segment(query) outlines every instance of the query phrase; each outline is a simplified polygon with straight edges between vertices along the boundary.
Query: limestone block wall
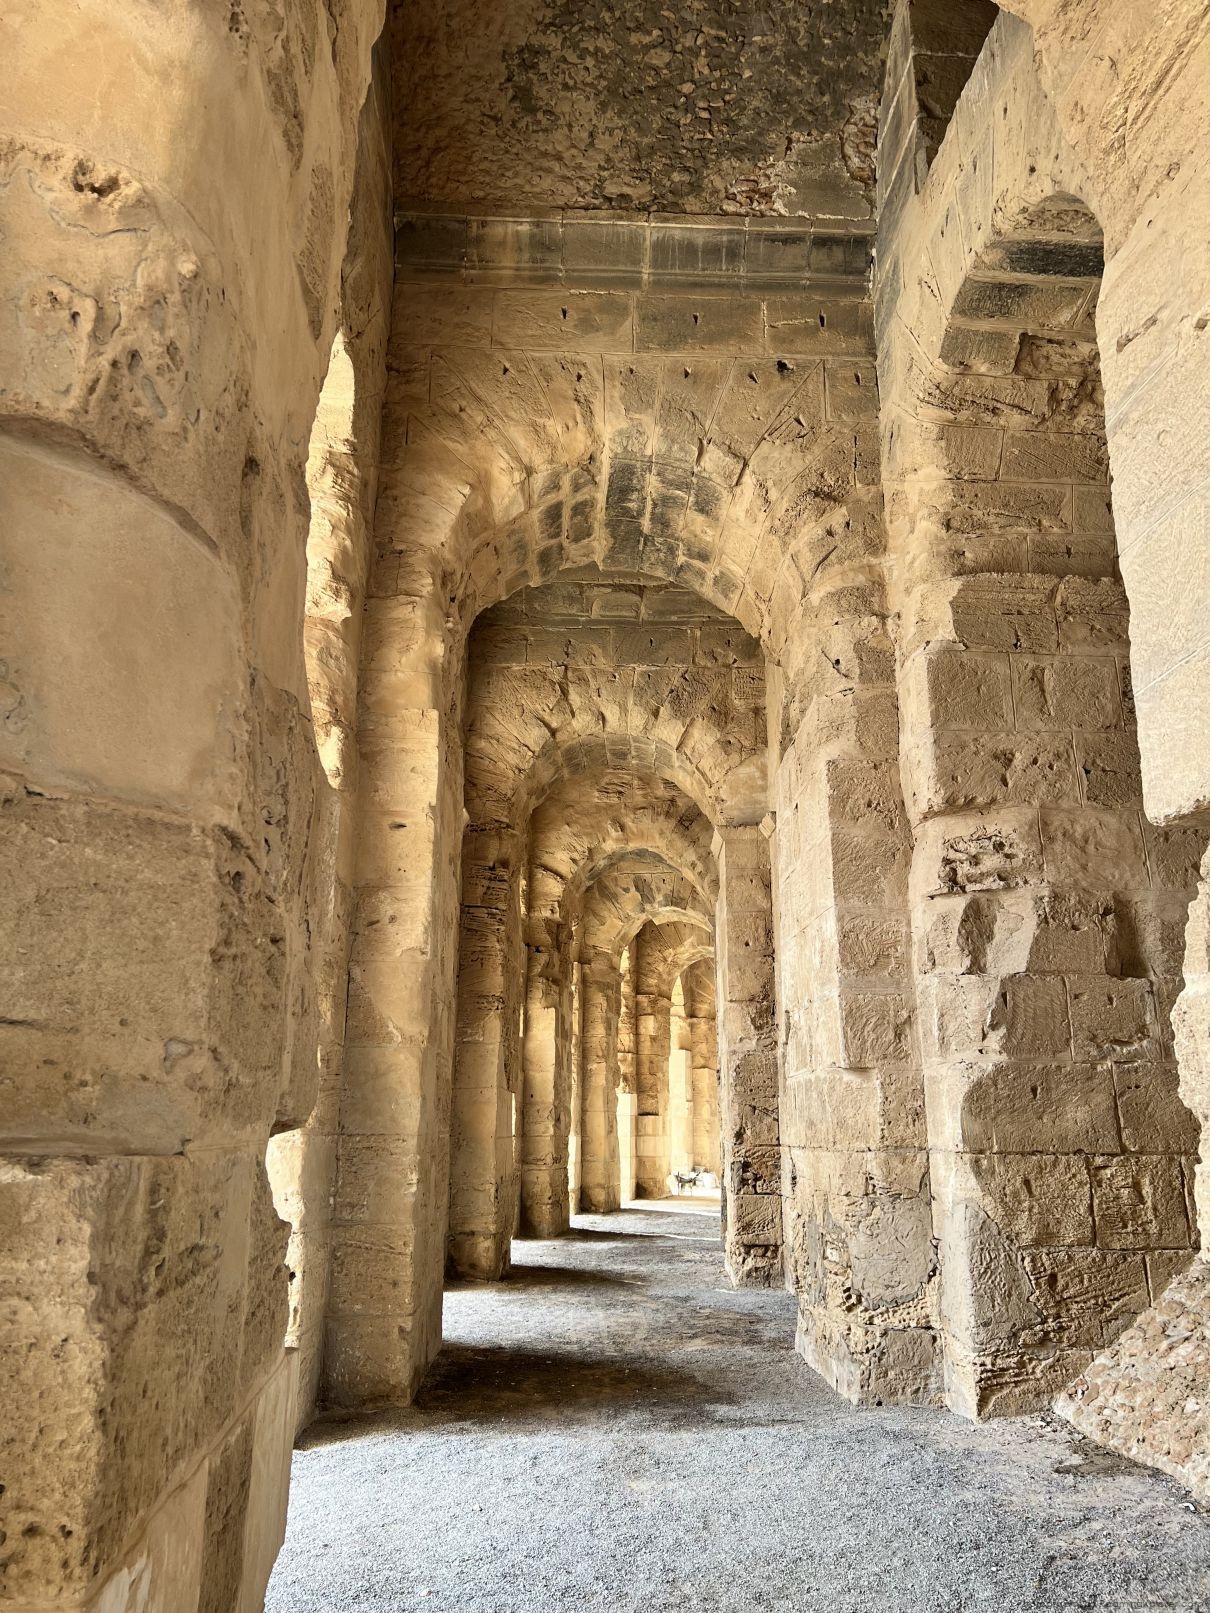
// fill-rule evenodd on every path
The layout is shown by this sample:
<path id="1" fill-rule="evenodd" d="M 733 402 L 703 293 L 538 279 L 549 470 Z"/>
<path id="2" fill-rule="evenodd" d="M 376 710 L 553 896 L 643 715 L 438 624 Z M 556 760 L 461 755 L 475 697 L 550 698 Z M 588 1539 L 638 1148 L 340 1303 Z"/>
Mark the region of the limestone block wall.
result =
<path id="1" fill-rule="evenodd" d="M 1194 830 L 1156 829 L 1143 817 L 1125 596 L 1118 574 L 1098 348 L 1101 233 L 1079 195 L 1086 181 L 1037 82 L 1028 32 L 1006 19 L 993 28 L 928 175 L 888 181 L 903 197 L 886 218 L 876 286 L 883 445 L 899 622 L 902 773 L 914 834 L 911 902 L 934 1204 L 942 1276 L 940 1316 L 949 1404 L 977 1415 L 1046 1401 L 1157 1297 L 1197 1244 L 1191 1189 L 1196 1127 L 1179 1099 L 1168 1012 L 1181 984 L 1182 930 L 1202 839 Z M 886 148 L 887 170 L 901 176 L 909 154 Z"/>
<path id="2" fill-rule="evenodd" d="M 1060 7 L 1049 0 L 1011 0 L 1007 8 L 1029 21 L 1040 88 L 1085 182 L 1079 190 L 1104 229 L 1106 266 L 1097 312 L 1120 568 L 1131 611 L 1131 665 L 1146 810 L 1153 821 L 1186 825 L 1203 844 L 1207 830 L 1205 584 L 1197 561 L 1206 519 L 1205 440 L 1198 424 L 1205 412 L 1206 257 L 1192 245 L 1210 198 L 1210 167 L 1204 134 L 1210 66 L 1201 7 L 1189 0 L 1169 7 L 1158 30 L 1146 12 L 1122 0 L 1099 6 Z M 1151 1312 L 1102 1357 L 1062 1404 L 1079 1428 L 1118 1449 L 1168 1468 L 1205 1493 L 1205 1428 L 1191 1408 L 1205 1398 L 1180 1394 L 1183 1373 L 1198 1372 L 1209 1327 L 1203 1262 L 1199 1260 Z M 1207 900 L 1204 875 L 1191 910 L 1184 990 L 1175 1014 L 1182 1097 L 1203 1128 L 1208 1117 L 1198 1044 L 1203 1031 L 1200 914 Z M 1128 126 L 1142 137 L 1122 143 L 1113 132 Z"/>
<path id="3" fill-rule="evenodd" d="M 2 1599 L 11 1606 L 258 1609 L 283 1525 L 297 1363 L 282 1352 L 286 1323 L 285 1230 L 274 1212 L 263 1160 L 271 1129 L 297 1126 L 315 1102 L 318 1010 L 313 925 L 331 899 L 332 855 L 317 827 L 324 788 L 307 703 L 303 648 L 306 445 L 335 326 L 361 108 L 382 9 L 351 5 L 337 28 L 320 4 L 296 7 L 286 27 L 187 6 L 140 12 L 76 6 L 69 31 L 40 5 L 9 7 L 0 26 L 6 70 L 0 305 L 0 449 L 5 461 L 3 829 L 5 956 L 0 1256 L 6 1302 Z"/>

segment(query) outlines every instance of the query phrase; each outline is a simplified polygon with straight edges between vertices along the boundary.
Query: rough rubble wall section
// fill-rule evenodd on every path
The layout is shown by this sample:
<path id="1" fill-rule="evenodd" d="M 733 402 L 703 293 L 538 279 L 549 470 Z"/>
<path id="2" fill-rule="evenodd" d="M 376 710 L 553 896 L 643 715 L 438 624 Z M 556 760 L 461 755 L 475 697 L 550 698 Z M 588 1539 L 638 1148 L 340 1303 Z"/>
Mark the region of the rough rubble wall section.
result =
<path id="1" fill-rule="evenodd" d="M 3 628 L 9 683 L 3 757 L 5 920 L 21 927 L 5 939 L 3 1241 L 6 1383 L 3 1597 L 69 1609 L 104 1599 L 164 1608 L 259 1607 L 284 1522 L 295 1371 L 282 1349 L 286 1318 L 283 1228 L 274 1213 L 263 1162 L 270 1129 L 298 1124 L 315 1102 L 317 1014 L 312 923 L 329 899 L 333 860 L 316 825 L 324 786 L 307 709 L 302 638 L 308 433 L 334 328 L 360 106 L 380 18 L 372 5 L 350 8 L 336 30 L 324 5 L 298 3 L 286 20 L 185 7 L 118 13 L 103 5 L 75 7 L 69 34 L 37 4 L 8 7 L 3 24 L 7 110 L 0 192 L 5 252 L 0 301 L 0 381 L 6 510 Z M 243 157 L 261 153 L 254 185 Z"/>
<path id="2" fill-rule="evenodd" d="M 857 218 L 870 217 L 875 116 L 887 19 L 885 0 L 850 0 L 843 7 L 817 0 L 765 0 L 759 7 L 736 0 L 689 0 L 672 11 L 649 0 L 622 0 L 598 9 L 573 0 L 531 0 L 487 14 L 465 1 L 443 4 L 398 4 L 393 15 L 399 112 L 398 195 L 427 203 L 504 205 L 524 211 L 550 207 L 643 209 L 701 214 L 809 214 Z"/>

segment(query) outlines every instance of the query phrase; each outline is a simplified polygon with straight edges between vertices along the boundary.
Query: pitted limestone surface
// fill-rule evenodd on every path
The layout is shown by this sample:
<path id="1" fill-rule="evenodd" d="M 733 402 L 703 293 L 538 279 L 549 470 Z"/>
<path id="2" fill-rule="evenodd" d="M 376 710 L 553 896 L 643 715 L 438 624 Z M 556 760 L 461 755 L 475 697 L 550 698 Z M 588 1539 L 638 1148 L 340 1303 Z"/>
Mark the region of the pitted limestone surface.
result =
<path id="1" fill-rule="evenodd" d="M 1080 1444 L 1069 1434 L 1033 1416 L 980 1427 L 925 1409 L 854 1408 L 838 1398 L 793 1355 L 794 1300 L 781 1292 L 729 1289 L 723 1278 L 714 1216 L 696 1207 L 667 1206 L 578 1219 L 566 1239 L 516 1244 L 512 1274 L 501 1285 L 459 1287 L 446 1295 L 446 1345 L 412 1409 L 316 1426 L 295 1456 L 289 1530 L 265 1613 L 368 1613 L 409 1607 L 440 1613 L 520 1613 L 528 1609 L 658 1613 L 682 1609 L 919 1612 L 1210 1609 L 1210 1525 L 1168 1481 Z"/>

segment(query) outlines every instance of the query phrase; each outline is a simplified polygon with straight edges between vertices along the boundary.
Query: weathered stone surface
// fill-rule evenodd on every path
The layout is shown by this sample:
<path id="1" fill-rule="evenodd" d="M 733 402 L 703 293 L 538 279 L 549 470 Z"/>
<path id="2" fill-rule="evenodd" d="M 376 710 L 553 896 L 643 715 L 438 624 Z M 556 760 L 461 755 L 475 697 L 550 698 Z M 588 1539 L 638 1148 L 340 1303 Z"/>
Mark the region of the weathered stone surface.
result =
<path id="1" fill-rule="evenodd" d="M 578 1207 L 606 1210 L 703 1169 L 721 1182 L 726 1266 L 736 1283 L 787 1282 L 798 1295 L 800 1352 L 844 1394 L 998 1414 L 1040 1406 L 1080 1373 L 1063 1406 L 1092 1435 L 1205 1488 L 1201 1125 L 1210 1120 L 1205 531 L 1206 84 L 1202 10 L 1174 0 L 1156 21 L 1126 0 L 1010 0 L 1008 7 L 863 0 L 753 14 L 603 12 L 535 0 L 486 21 L 464 5 L 397 7 L 380 49 L 378 5 L 74 10 L 67 24 L 20 0 L 1 24 L 8 95 L 0 154 L 0 870 L 0 1142 L 6 1159 L 0 1245 L 10 1370 L 2 1597 L 39 1607 L 257 1613 L 282 1529 L 291 1430 L 317 1405 L 409 1400 L 441 1342 L 442 1272 L 500 1277 L 515 1232 L 558 1235 Z"/>
<path id="2" fill-rule="evenodd" d="M 1190 864 L 1146 852 L 1156 832 L 1142 810 L 1167 810 L 1138 759 L 1151 743 L 1129 676 L 1140 626 L 1128 607 L 1147 604 L 1125 564 L 1129 606 L 1106 541 L 1118 525 L 1118 552 L 1129 554 L 1135 513 L 1114 452 L 1122 421 L 1109 394 L 1132 332 L 1113 345 L 1099 281 L 1113 282 L 1120 213 L 1096 217 L 1089 144 L 1071 143 L 1072 103 L 1046 93 L 1058 63 L 1014 19 L 1000 17 L 979 56 L 924 69 L 926 14 L 899 7 L 884 106 L 883 197 L 875 280 L 883 458 L 891 551 L 901 572 L 900 752 L 915 841 L 911 875 L 916 983 L 941 1272 L 940 1316 L 949 1403 L 976 1416 L 1042 1403 L 1155 1298 L 1149 1275 L 1193 1241 L 1186 1153 L 1195 1120 L 1175 1099 L 1168 1058 L 1169 977 L 1183 968 L 1178 926 L 1195 887 Z M 1028 7 L 1061 36 L 1079 8 Z M 945 86 L 944 139 L 929 125 L 928 94 Z M 1113 509 L 1104 491 L 1114 459 Z M 1196 1083 L 1184 1095 L 1200 1117 Z"/>
<path id="3" fill-rule="evenodd" d="M 398 194 L 431 202 L 486 202 L 524 208 L 637 209 L 694 214 L 815 213 L 838 217 L 869 217 L 878 63 L 884 28 L 882 7 L 858 0 L 839 18 L 825 12 L 798 18 L 780 9 L 753 22 L 696 2 L 674 16 L 650 16 L 632 4 L 608 20 L 555 4 L 532 7 L 483 32 L 473 10 L 421 8 L 399 19 L 396 49 L 398 103 L 409 108 L 408 135 L 400 141 Z M 468 60 L 461 62 L 468 38 L 477 42 Z"/>

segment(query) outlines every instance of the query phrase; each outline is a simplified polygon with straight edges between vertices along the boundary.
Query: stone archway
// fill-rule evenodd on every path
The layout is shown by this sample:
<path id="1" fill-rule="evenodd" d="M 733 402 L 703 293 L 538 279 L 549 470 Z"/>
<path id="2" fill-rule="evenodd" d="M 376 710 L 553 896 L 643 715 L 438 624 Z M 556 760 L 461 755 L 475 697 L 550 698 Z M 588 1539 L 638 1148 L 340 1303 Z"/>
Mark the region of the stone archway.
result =
<path id="1" fill-rule="evenodd" d="M 933 274 L 918 287 L 883 282 L 883 443 L 898 591 L 902 771 L 913 831 L 912 910 L 948 1403 L 975 1415 L 1045 1403 L 1152 1301 L 1189 1257 L 1196 1235 L 1187 1203 L 1195 1134 L 1178 1096 L 1168 1011 L 1180 987 L 1183 927 L 1200 847 L 1184 831 L 1156 830 L 1144 817 L 1132 697 L 1127 601 L 1118 573 L 1096 326 L 1102 243 L 1096 219 L 1070 192 L 1079 171 L 1050 120 L 1025 123 L 1019 94 L 1041 100 L 1020 28 L 1007 21 L 995 27 L 916 205 L 897 222 L 903 238 L 922 242 Z M 995 128 L 995 165 L 977 185 L 984 127 Z"/>

